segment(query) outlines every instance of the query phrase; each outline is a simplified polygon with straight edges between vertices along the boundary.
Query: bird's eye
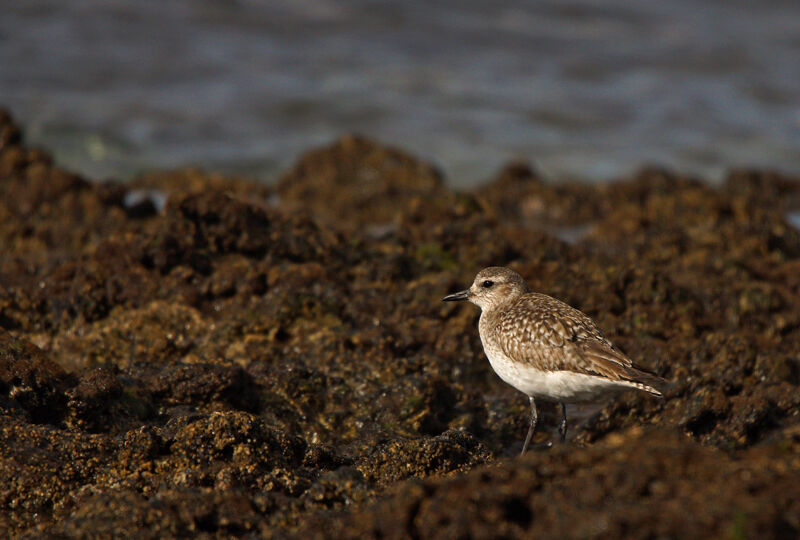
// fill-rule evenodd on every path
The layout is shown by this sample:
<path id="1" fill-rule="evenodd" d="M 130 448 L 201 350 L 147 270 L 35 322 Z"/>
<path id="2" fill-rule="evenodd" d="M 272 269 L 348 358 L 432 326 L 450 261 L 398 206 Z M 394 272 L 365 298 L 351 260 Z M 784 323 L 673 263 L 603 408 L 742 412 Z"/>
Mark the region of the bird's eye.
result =
<path id="1" fill-rule="evenodd" d="M 482 287 L 485 288 L 489 288 L 493 286 L 494 282 L 490 280 L 485 280 L 484 282 L 483 280 Z"/>

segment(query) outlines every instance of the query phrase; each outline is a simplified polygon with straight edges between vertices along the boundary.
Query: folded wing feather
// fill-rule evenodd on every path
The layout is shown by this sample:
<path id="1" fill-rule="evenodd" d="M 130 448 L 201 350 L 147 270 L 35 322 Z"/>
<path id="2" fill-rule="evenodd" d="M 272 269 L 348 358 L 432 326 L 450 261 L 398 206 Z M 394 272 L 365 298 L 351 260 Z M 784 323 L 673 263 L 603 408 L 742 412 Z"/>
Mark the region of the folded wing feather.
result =
<path id="1" fill-rule="evenodd" d="M 613 380 L 633 382 L 648 386 L 662 384 L 662 379 L 635 366 L 630 358 L 614 347 L 590 318 L 578 310 L 558 300 L 543 294 L 532 293 L 524 296 L 503 312 L 498 321 L 499 335 L 510 337 L 501 344 L 505 353 L 515 360 L 538 365 L 549 371 L 566 371 L 599 376 Z M 525 328 L 520 328 L 520 321 L 526 321 Z M 647 390 L 659 395 L 654 388 Z"/>

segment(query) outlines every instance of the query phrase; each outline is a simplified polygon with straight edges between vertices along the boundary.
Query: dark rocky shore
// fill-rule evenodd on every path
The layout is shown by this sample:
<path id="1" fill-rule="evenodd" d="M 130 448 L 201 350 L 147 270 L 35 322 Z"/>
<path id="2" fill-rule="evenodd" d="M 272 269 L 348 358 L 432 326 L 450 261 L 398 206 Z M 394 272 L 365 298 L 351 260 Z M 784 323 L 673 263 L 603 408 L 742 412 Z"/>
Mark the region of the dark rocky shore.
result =
<path id="1" fill-rule="evenodd" d="M 660 170 L 643 170 L 632 177 L 602 185 L 548 185 L 525 165 L 510 165 L 475 193 L 449 190 L 435 168 L 402 152 L 352 136 L 307 154 L 272 187 L 191 170 L 146 175 L 129 184 L 93 182 L 63 170 L 44 151 L 28 148 L 10 117 L 2 113 L 0 128 L 0 536 L 28 538 L 101 537 L 489 538 L 526 536 L 556 538 L 788 538 L 800 533 L 800 234 L 785 221 L 785 212 L 800 207 L 799 180 L 761 171 L 734 171 L 719 188 Z M 491 264 L 510 265 L 534 287 L 586 311 L 631 358 L 671 381 L 664 401 L 631 392 L 585 414 L 566 445 L 516 458 L 526 427 L 527 400 L 494 376 L 479 344 L 475 307 L 440 303 L 440 297 L 468 283 L 478 269 Z M 555 427 L 557 409 L 544 407 L 540 441 Z M 167 192 L 166 206 L 141 195 Z"/>

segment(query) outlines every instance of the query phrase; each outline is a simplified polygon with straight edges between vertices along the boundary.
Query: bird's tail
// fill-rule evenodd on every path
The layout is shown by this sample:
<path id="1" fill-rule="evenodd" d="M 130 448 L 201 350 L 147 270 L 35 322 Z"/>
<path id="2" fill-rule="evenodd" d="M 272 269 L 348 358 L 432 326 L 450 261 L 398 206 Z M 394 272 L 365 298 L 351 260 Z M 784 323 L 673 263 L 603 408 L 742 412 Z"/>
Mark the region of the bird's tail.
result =
<path id="1" fill-rule="evenodd" d="M 646 392 L 659 398 L 663 397 L 662 391 L 667 385 L 667 380 L 639 368 L 631 367 L 626 370 L 629 377 L 629 383 L 635 388 Z"/>

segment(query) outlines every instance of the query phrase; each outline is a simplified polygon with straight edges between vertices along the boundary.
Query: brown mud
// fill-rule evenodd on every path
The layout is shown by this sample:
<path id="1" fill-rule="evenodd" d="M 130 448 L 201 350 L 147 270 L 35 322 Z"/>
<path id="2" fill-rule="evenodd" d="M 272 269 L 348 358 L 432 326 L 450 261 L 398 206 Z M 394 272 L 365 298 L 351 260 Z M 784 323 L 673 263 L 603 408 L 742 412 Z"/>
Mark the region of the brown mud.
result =
<path id="1" fill-rule="evenodd" d="M 435 167 L 369 140 L 350 136 L 303 156 L 274 188 L 194 170 L 150 174 L 126 185 L 92 182 L 59 168 L 44 151 L 28 148 L 8 113 L 0 116 L 0 537 L 115 537 L 477 538 L 526 536 L 562 538 L 797 537 L 800 526 L 800 234 L 785 221 L 786 212 L 800 207 L 799 180 L 764 171 L 733 171 L 720 187 L 652 168 L 605 185 L 547 184 L 524 164 L 511 164 L 478 191 L 461 193 L 448 189 Z M 588 312 L 623 351 L 670 382 L 663 401 L 629 392 L 573 423 L 568 444 L 516 458 L 526 427 L 527 399 L 495 377 L 480 348 L 475 307 L 440 303 L 440 297 L 467 284 L 478 269 L 491 264 L 511 265 L 534 287 Z M 556 422 L 555 407 L 545 407 L 539 441 L 547 439 Z M 165 208 L 146 196 L 130 203 L 134 192 L 167 194 Z"/>

